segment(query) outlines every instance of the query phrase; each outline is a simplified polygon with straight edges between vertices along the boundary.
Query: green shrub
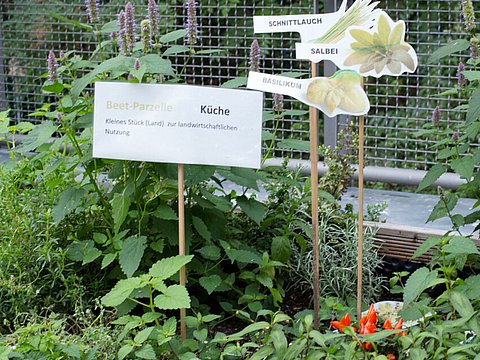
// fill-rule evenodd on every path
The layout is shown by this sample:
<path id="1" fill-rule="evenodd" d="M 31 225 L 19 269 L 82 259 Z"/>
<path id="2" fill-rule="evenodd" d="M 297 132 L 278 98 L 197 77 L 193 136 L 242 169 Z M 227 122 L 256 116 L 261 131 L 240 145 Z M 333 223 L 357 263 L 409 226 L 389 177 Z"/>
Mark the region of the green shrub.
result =
<path id="1" fill-rule="evenodd" d="M 65 250 L 69 240 L 57 236 L 52 218 L 52 208 L 55 204 L 58 193 L 70 185 L 73 181 L 59 169 L 54 169 L 55 164 L 44 167 L 37 161 L 20 160 L 9 163 L 0 164 L 0 242 L 0 316 L 3 320 L 2 326 L 11 326 L 13 320 L 26 314 L 43 313 L 53 311 L 71 311 L 81 304 L 85 290 L 74 263 L 67 259 Z"/>

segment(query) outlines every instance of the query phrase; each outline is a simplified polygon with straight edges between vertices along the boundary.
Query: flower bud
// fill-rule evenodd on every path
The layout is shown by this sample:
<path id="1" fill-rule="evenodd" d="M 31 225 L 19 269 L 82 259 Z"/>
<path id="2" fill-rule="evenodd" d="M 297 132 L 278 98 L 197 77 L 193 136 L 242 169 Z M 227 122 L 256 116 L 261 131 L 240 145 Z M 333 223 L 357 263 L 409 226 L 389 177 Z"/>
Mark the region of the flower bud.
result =
<path id="1" fill-rule="evenodd" d="M 433 109 L 432 118 L 432 123 L 434 126 L 438 126 L 440 121 L 440 111 L 439 106 L 436 106 L 434 110 Z"/>
<path id="2" fill-rule="evenodd" d="M 58 80 L 57 69 L 58 65 L 56 59 L 55 54 L 53 50 L 50 50 L 50 51 L 47 57 L 47 64 L 48 78 L 50 81 L 55 82 Z"/>
<path id="3" fill-rule="evenodd" d="M 254 39 L 251 44 L 250 53 L 250 60 L 249 64 L 250 68 L 250 71 L 253 71 L 258 72 L 260 69 L 259 62 L 260 64 L 260 50 L 259 46 L 258 41 L 257 39 Z"/>
<path id="4" fill-rule="evenodd" d="M 144 52 L 149 52 L 153 43 L 152 36 L 151 25 L 150 20 L 144 19 L 141 23 L 141 39 L 144 46 Z"/>
<path id="5" fill-rule="evenodd" d="M 463 72 L 465 70 L 465 66 L 463 62 L 459 62 L 457 69 L 457 84 L 459 89 L 462 89 L 466 84 L 466 80 L 464 75 Z"/>

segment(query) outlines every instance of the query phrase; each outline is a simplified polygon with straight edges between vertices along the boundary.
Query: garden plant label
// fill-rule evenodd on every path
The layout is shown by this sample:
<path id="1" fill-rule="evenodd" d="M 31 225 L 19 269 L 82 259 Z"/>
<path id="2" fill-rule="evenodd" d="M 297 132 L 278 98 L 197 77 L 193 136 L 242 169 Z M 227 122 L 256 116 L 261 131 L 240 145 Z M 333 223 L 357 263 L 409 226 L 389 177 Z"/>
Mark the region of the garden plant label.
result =
<path id="1" fill-rule="evenodd" d="M 100 158 L 176 163 L 233 166 L 259 168 L 261 159 L 261 135 L 263 100 L 263 93 L 254 91 L 170 84 L 139 84 L 112 82 L 95 82 L 93 156 Z"/>

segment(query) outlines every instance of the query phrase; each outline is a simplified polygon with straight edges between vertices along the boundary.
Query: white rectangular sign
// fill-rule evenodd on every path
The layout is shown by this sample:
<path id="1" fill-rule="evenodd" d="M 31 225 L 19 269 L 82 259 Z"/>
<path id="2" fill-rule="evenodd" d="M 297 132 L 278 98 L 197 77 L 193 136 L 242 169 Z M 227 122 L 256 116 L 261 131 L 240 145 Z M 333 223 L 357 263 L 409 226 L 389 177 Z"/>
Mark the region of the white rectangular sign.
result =
<path id="1" fill-rule="evenodd" d="M 93 157 L 127 160 L 231 166 L 259 168 L 261 160 L 261 144 L 263 93 L 255 91 L 174 84 L 137 84 L 117 82 L 95 82 Z"/>

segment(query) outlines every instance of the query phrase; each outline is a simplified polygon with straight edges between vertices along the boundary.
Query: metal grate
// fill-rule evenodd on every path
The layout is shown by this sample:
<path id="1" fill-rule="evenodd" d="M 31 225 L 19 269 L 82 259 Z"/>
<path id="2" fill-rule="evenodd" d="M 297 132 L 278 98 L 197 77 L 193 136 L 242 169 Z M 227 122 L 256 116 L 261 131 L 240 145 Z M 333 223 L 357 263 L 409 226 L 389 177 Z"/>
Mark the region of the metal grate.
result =
<path id="1" fill-rule="evenodd" d="M 435 95 L 456 84 L 457 59 L 448 60 L 441 64 L 425 65 L 428 55 L 449 40 L 463 36 L 460 18 L 460 2 L 444 0 L 384 0 L 379 5 L 394 19 L 404 19 L 407 25 L 407 41 L 417 50 L 420 66 L 416 73 L 399 77 L 368 78 L 366 84 L 372 107 L 366 121 L 366 157 L 369 165 L 405 168 L 424 169 L 436 161 L 436 152 L 431 147 L 433 142 L 415 137 L 414 133 L 427 122 L 434 107 L 438 105 L 442 108 L 442 126 L 455 127 L 460 120 L 460 111 L 452 109 L 459 104 L 454 98 L 441 98 Z M 12 108 L 11 116 L 16 122 L 30 120 L 27 115 L 47 101 L 40 91 L 41 76 L 45 71 L 48 50 L 75 50 L 78 55 L 90 54 L 95 46 L 95 38 L 93 34 L 74 26 L 63 18 L 86 23 L 84 0 L 3 0 L 0 5 L 0 109 Z M 298 71 L 309 74 L 309 62 L 295 60 L 294 42 L 299 41 L 299 35 L 295 33 L 253 35 L 253 15 L 305 14 L 314 12 L 313 0 L 201 0 L 198 4 L 201 36 L 198 49 L 224 49 L 220 54 L 196 56 L 185 74 L 187 82 L 208 85 L 219 85 L 237 76 L 243 76 L 247 74 L 250 45 L 255 36 L 259 41 L 262 52 L 261 71 L 278 74 L 289 71 Z M 285 117 L 279 122 L 272 120 L 265 122 L 264 129 L 272 131 L 278 126 L 277 137 L 283 139 L 294 138 L 308 140 L 308 120 L 306 116 Z M 183 28 L 184 6 L 182 1 L 159 1 L 162 32 Z M 101 9 L 101 21 L 114 21 L 117 12 L 124 6 L 124 0 L 104 0 Z M 337 127 L 321 122 L 321 141 L 332 143 Z M 308 154 L 298 150 L 276 149 L 275 156 L 302 159 L 308 158 Z M 138 21 L 146 14 L 146 0 L 130 1 L 135 4 Z M 307 107 L 285 98 L 285 109 L 305 109 Z M 326 0 L 325 9 L 337 9 L 340 1 Z M 266 94 L 265 110 L 272 109 L 271 94 Z M 181 55 L 170 59 L 179 66 L 184 63 Z M 324 9 L 320 3 L 320 13 Z"/>

